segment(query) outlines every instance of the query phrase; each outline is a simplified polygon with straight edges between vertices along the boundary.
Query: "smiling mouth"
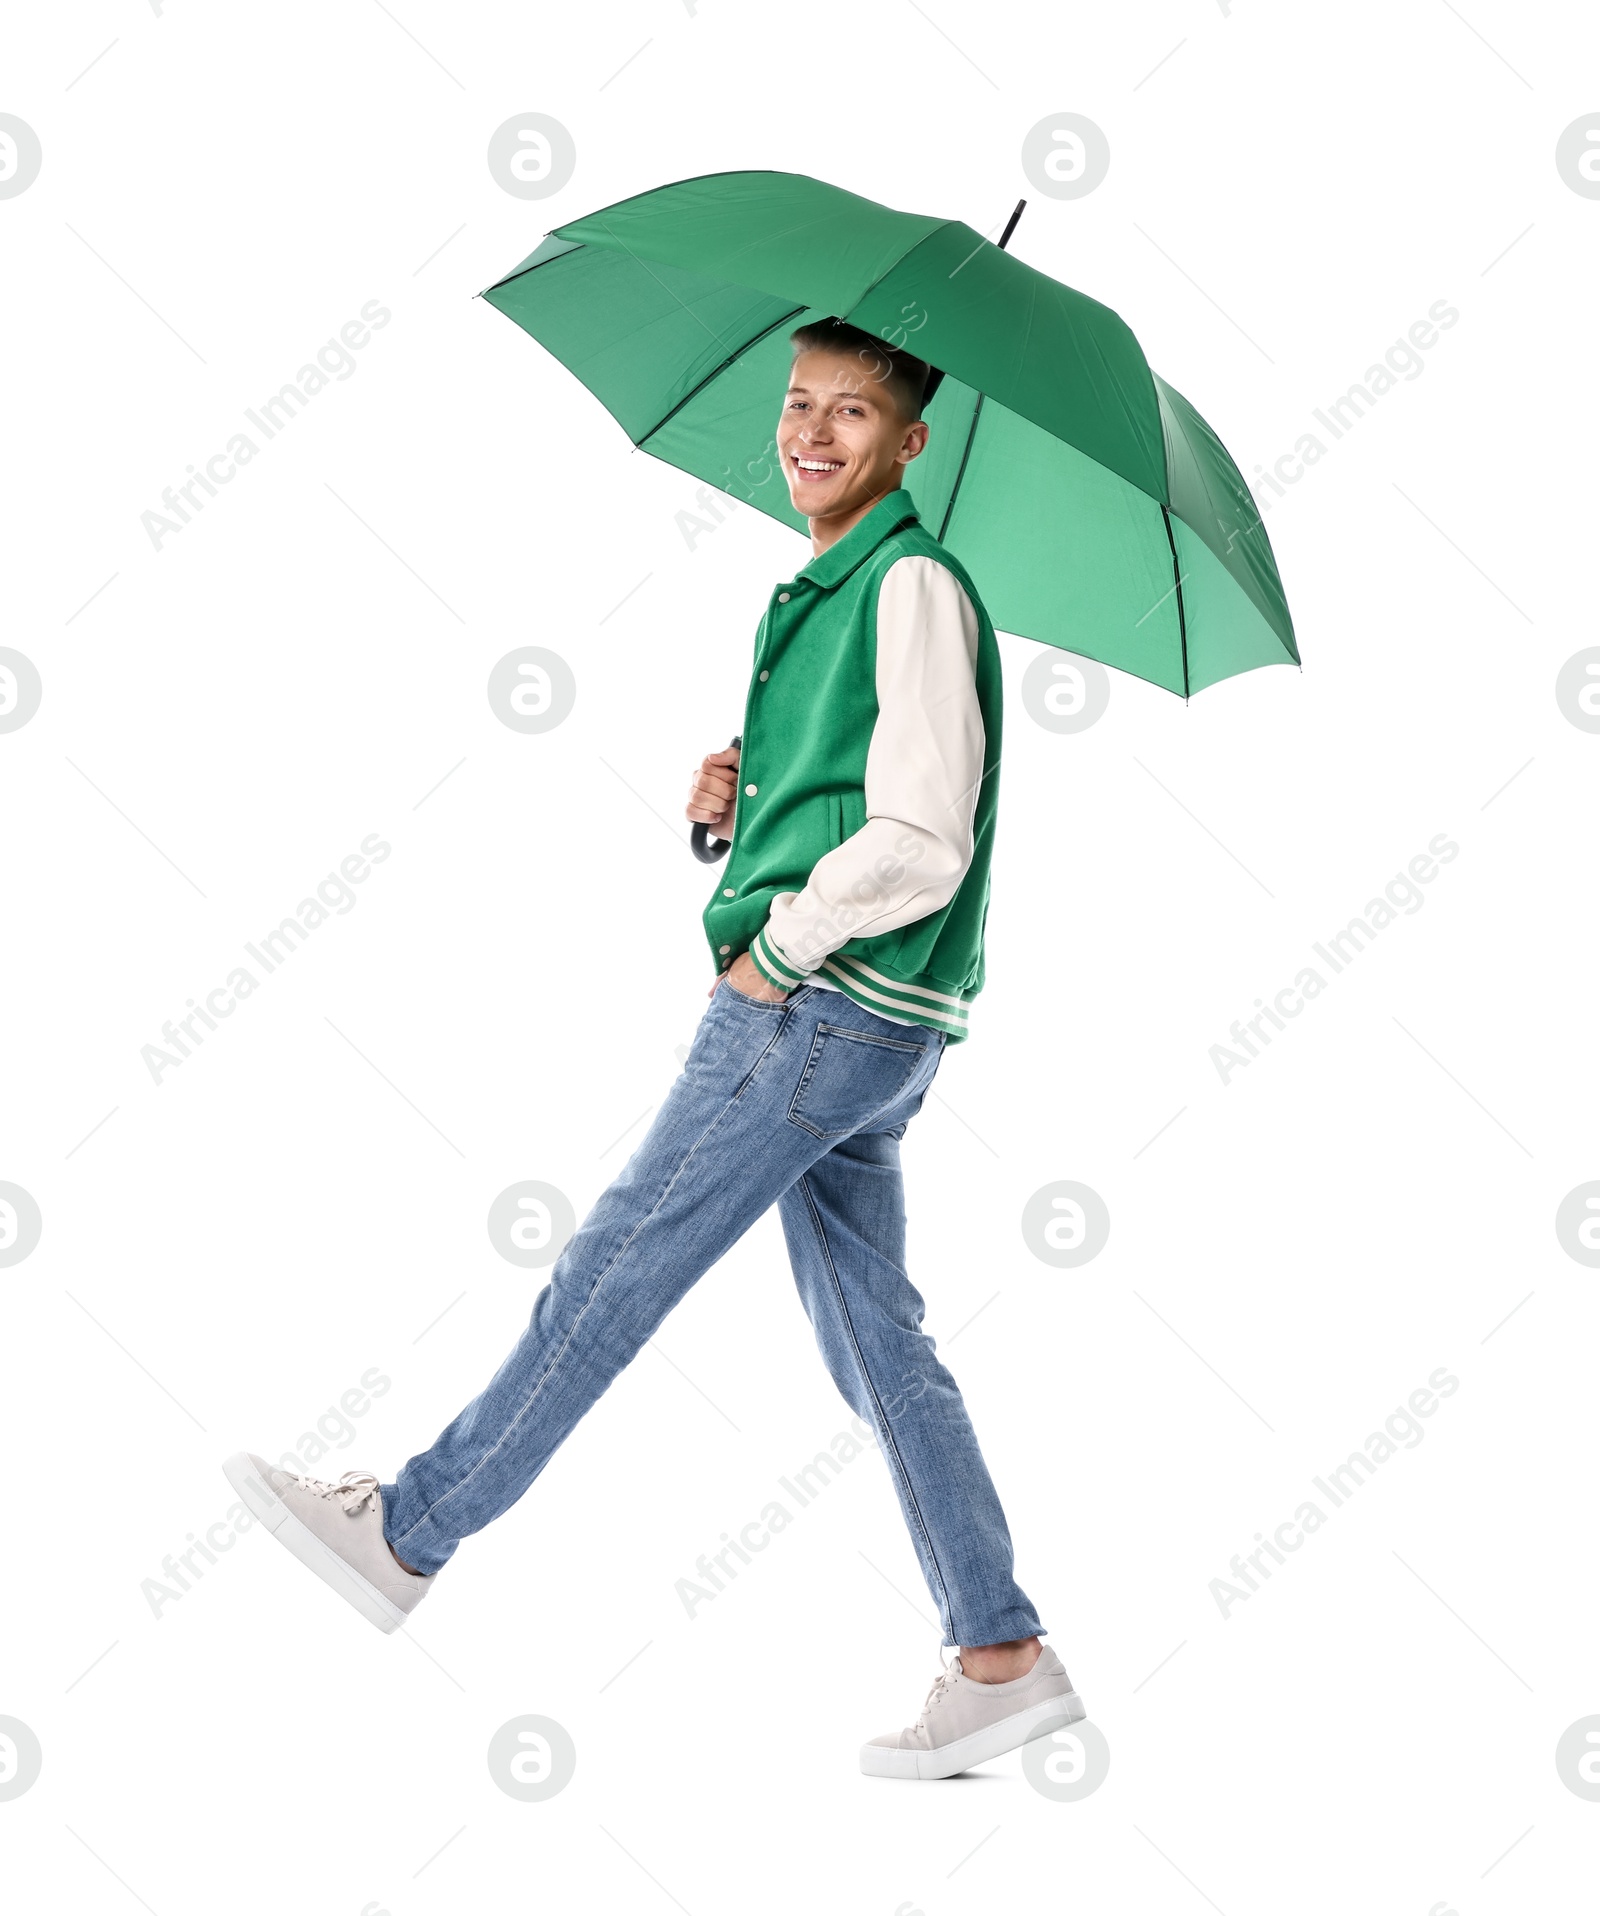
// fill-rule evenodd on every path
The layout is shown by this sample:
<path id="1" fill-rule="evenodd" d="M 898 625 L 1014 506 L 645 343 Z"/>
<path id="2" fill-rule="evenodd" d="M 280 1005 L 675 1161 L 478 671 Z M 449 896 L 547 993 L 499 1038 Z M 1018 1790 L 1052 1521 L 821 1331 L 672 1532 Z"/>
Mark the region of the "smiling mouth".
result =
<path id="1" fill-rule="evenodd" d="M 793 453 L 791 460 L 798 478 L 804 483 L 815 483 L 824 481 L 843 468 L 844 462 L 806 458 Z"/>

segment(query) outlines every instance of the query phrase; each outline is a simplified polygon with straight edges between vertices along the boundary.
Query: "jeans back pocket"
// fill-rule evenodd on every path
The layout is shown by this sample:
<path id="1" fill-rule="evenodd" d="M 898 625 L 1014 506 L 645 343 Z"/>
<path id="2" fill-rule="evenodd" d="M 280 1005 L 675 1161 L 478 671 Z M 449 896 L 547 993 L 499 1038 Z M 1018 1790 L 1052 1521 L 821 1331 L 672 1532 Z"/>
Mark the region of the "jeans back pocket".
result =
<path id="1" fill-rule="evenodd" d="M 894 1105 L 905 1093 L 928 1053 L 929 1046 L 822 1023 L 817 1029 L 807 1062 L 789 1109 L 789 1120 L 820 1139 L 840 1138 L 862 1128 L 876 1116 Z"/>

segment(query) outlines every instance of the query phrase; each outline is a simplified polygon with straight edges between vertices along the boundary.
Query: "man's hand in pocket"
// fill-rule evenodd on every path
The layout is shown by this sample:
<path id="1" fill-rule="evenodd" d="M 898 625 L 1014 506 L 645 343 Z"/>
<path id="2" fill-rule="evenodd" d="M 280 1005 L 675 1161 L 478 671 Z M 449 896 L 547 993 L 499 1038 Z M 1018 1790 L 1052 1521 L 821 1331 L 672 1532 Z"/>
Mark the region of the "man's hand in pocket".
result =
<path id="1" fill-rule="evenodd" d="M 788 991 L 775 988 L 769 983 L 750 958 L 748 952 L 739 954 L 723 977 L 716 981 L 708 992 L 708 997 L 714 993 L 718 984 L 727 983 L 742 995 L 765 1002 L 782 1002 L 789 996 Z"/>

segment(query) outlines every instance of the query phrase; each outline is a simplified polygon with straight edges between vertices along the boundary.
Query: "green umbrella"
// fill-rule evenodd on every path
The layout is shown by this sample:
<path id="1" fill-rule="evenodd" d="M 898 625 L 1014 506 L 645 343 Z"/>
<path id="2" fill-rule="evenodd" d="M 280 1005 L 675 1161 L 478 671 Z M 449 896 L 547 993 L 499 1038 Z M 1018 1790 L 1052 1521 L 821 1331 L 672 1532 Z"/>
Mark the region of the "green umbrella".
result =
<path id="1" fill-rule="evenodd" d="M 597 397 L 639 447 L 803 532 L 776 455 L 774 434 L 796 326 L 834 315 L 928 361 L 944 375 L 924 410 L 931 437 L 907 476 L 923 521 L 967 566 L 996 627 L 1114 666 L 1182 695 L 1263 665 L 1298 661 L 1293 629 L 1270 545 L 1250 492 L 1219 438 L 1186 400 L 1151 370 L 1132 331 L 1112 310 L 1028 266 L 962 223 L 895 211 L 815 179 L 779 171 L 713 174 L 657 188 L 555 229 L 532 255 L 481 295 L 539 341 Z"/>

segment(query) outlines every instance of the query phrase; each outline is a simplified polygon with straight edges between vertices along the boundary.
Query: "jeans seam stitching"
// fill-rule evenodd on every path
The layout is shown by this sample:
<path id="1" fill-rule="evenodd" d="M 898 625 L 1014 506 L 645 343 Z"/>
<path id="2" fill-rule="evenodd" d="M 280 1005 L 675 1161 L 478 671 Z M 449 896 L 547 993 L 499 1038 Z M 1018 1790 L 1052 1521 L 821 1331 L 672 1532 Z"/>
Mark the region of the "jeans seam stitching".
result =
<path id="1" fill-rule="evenodd" d="M 947 1583 L 901 1453 L 883 1408 L 881 1397 L 863 1354 L 830 1250 L 825 1230 L 807 1172 L 796 1181 L 803 1193 L 818 1239 L 827 1271 L 855 1356 L 858 1369 L 879 1414 L 888 1445 L 938 1580 L 945 1631 L 956 1641 L 951 1603 Z"/>
<path id="2" fill-rule="evenodd" d="M 493 1447 L 481 1456 L 466 1475 L 432 1501 L 396 1542 L 403 1543 L 460 1491 L 468 1486 L 518 1429 L 570 1347 L 607 1277 L 660 1209 L 705 1140 L 727 1114 L 740 1100 L 781 1033 L 776 1028 L 738 1093 L 728 1099 L 712 1121 L 688 1149 L 649 1212 L 641 1219 L 595 1280 L 559 1350 L 555 1352 L 517 1412 Z"/>
<path id="3" fill-rule="evenodd" d="M 819 1023 L 802 1077 L 790 1101 L 786 1116 L 789 1121 L 821 1142 L 838 1142 L 863 1130 L 875 1119 L 904 1100 L 911 1084 L 933 1048 L 894 1040 L 881 1040 L 868 1036 L 864 1041 L 892 1050 L 907 1050 L 917 1054 L 917 1061 L 911 1065 L 901 1086 L 859 1124 L 838 1132 L 822 1132 L 797 1113 L 797 1109 L 809 1086 L 828 1039 L 837 1035 L 861 1040 L 862 1034 Z"/>

